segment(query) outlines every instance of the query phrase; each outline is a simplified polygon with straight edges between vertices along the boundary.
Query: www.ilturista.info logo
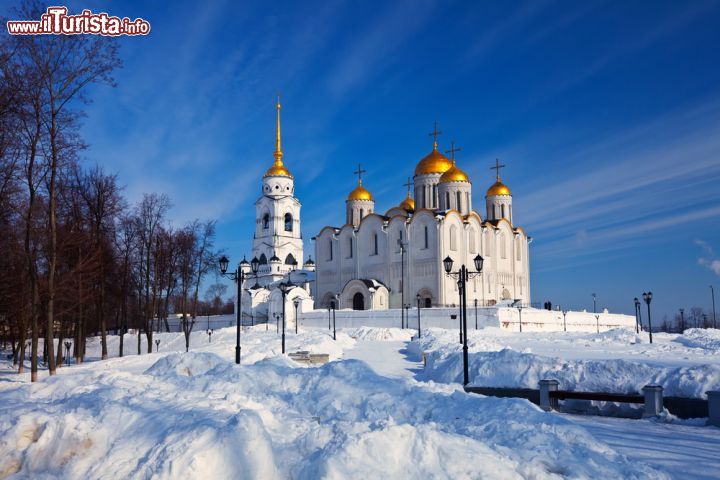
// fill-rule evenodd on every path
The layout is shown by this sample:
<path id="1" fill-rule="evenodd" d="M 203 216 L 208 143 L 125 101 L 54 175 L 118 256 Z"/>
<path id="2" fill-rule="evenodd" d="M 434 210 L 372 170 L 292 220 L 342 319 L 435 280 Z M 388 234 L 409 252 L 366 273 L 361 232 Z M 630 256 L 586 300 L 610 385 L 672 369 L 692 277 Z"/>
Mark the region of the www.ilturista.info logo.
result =
<path id="1" fill-rule="evenodd" d="M 68 35 L 90 34 L 107 36 L 136 35 L 148 35 L 150 31 L 150 23 L 142 18 L 131 20 L 127 17 L 121 18 L 103 13 L 94 14 L 88 9 L 83 10 L 80 15 L 68 15 L 68 7 L 56 6 L 48 7 L 39 21 L 27 20 L 7 21 L 7 28 L 10 35 L 55 35 L 59 34 Z"/>

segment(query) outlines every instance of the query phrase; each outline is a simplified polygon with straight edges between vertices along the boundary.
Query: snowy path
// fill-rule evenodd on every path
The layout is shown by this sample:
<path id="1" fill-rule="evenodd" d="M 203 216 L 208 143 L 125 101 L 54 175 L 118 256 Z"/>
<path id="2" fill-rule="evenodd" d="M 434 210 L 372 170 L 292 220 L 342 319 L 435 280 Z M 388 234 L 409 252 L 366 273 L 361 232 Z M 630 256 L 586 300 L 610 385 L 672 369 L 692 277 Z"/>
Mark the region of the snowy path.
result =
<path id="1" fill-rule="evenodd" d="M 415 374 L 423 367 L 422 362 L 412 361 L 406 354 L 406 346 L 407 342 L 401 341 L 358 341 L 355 347 L 345 351 L 343 359 L 355 359 L 365 361 L 377 374 L 391 378 L 414 378 Z"/>
<path id="2" fill-rule="evenodd" d="M 631 459 L 641 461 L 668 473 L 674 478 L 711 479 L 717 478 L 720 471 L 720 429 L 712 427 L 703 427 L 684 425 L 658 423 L 650 421 L 591 416 L 561 415 L 566 419 L 586 428 L 595 438 L 608 444 L 618 452 L 627 456 Z"/>

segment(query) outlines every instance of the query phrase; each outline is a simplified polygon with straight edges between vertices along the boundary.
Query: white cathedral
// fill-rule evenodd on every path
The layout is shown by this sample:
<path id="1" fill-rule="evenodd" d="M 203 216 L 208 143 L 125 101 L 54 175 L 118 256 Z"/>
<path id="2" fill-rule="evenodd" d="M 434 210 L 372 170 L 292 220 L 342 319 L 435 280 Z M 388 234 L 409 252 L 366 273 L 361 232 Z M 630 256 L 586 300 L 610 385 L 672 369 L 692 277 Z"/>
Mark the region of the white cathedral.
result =
<path id="1" fill-rule="evenodd" d="M 362 183 L 362 169 L 358 169 L 358 186 L 347 196 L 345 222 L 343 227 L 324 227 L 315 238 L 316 270 L 315 298 L 317 307 L 323 308 L 332 304 L 341 309 L 350 308 L 355 310 L 401 308 L 404 303 L 414 306 L 418 294 L 423 308 L 458 305 L 459 301 L 457 281 L 445 274 L 442 261 L 449 256 L 457 268 L 461 263 L 473 270 L 473 258 L 479 254 L 485 259 L 482 273 L 469 281 L 467 288 L 468 305 L 477 301 L 480 306 L 496 305 L 501 301 L 518 301 L 523 304 L 530 304 L 529 252 L 528 245 L 531 240 L 522 228 L 513 224 L 512 195 L 509 188 L 501 182 L 499 173 L 500 165 L 496 163 L 496 181 L 486 192 L 486 212 L 484 220 L 472 207 L 472 182 L 454 161 L 454 146 L 452 160 L 438 151 L 437 127 L 433 133 L 433 150 L 416 164 L 412 183 L 414 195 L 409 194 L 398 206 L 390 208 L 385 214 L 376 214 L 374 197 Z"/>
<path id="2" fill-rule="evenodd" d="M 358 185 L 347 197 L 344 227 L 324 227 L 315 238 L 315 263 L 309 258 L 305 261 L 300 219 L 301 202 L 295 197 L 293 176 L 283 163 L 280 126 L 280 104 L 278 100 L 274 163 L 262 177 L 262 192 L 256 203 L 256 224 L 253 243 L 253 256 L 259 266 L 255 275 L 246 259 L 239 264 L 246 277 L 243 286 L 243 317 L 254 316 L 272 323 L 281 313 L 284 298 L 288 323 L 295 323 L 293 305 L 301 305 L 301 312 L 330 307 L 359 310 L 401 308 L 403 303 L 413 305 L 418 295 L 424 308 L 458 305 L 459 301 L 457 281 L 445 274 L 442 261 L 449 256 L 458 268 L 462 263 L 472 270 L 474 257 L 480 254 L 484 259 L 483 272 L 469 281 L 467 289 L 468 304 L 491 306 L 503 301 L 519 301 L 523 304 L 530 304 L 529 254 L 528 245 L 531 240 L 521 228 L 513 225 L 512 196 L 510 190 L 500 179 L 498 163 L 496 181 L 486 192 L 486 213 L 484 218 L 472 208 L 472 182 L 454 161 L 454 148 L 450 159 L 438 150 L 437 127 L 433 133 L 433 150 L 416 165 L 412 184 L 414 196 L 408 191 L 407 198 L 383 215 L 376 213 L 374 197 L 362 183 L 362 169 L 358 167 Z M 301 284 L 283 293 L 279 287 L 282 281 L 292 280 L 296 272 L 302 272 Z"/>

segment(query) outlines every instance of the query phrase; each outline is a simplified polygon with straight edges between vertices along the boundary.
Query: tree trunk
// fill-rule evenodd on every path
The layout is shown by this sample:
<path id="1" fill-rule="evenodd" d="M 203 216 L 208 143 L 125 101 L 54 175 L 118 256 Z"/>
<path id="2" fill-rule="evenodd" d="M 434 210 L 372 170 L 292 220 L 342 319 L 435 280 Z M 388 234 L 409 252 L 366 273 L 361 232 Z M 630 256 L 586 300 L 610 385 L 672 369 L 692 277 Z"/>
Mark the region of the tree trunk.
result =
<path id="1" fill-rule="evenodd" d="M 101 349 L 102 351 L 101 356 L 102 360 L 108 359 L 107 338 L 107 328 L 105 314 L 104 310 L 105 296 L 105 292 L 104 275 L 102 265 L 101 268 L 100 290 L 99 309 L 100 320 L 101 336 Z"/>

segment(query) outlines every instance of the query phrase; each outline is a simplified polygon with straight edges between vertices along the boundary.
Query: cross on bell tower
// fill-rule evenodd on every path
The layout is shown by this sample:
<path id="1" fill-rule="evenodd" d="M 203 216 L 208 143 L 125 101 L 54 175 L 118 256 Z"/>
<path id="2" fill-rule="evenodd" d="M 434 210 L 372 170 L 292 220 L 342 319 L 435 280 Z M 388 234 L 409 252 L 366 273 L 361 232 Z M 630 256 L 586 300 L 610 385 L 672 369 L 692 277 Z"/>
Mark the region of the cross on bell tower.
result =
<path id="1" fill-rule="evenodd" d="M 462 148 L 458 147 L 455 146 L 455 140 L 451 140 L 451 149 L 445 152 L 451 154 L 451 159 L 454 164 L 455 160 L 455 153 L 462 150 Z"/>
<path id="2" fill-rule="evenodd" d="M 411 189 L 414 184 L 412 181 L 412 180 L 409 176 L 405 184 L 402 184 L 407 187 L 408 198 L 409 196 L 410 198 L 411 190 Z"/>

